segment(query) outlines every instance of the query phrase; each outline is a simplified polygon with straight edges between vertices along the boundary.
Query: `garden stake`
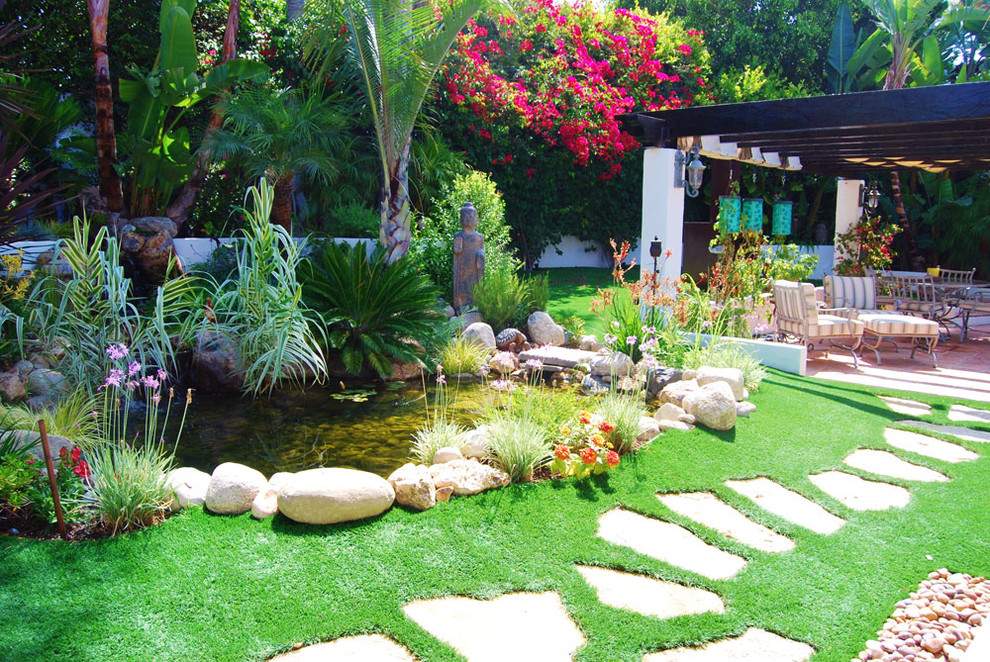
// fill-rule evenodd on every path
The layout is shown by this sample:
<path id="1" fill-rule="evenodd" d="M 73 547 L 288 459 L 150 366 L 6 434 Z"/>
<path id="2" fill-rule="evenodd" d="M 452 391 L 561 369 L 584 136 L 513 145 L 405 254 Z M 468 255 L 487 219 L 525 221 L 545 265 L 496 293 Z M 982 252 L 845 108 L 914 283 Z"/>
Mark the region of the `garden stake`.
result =
<path id="1" fill-rule="evenodd" d="M 51 491 L 52 493 L 57 521 L 57 525 L 60 536 L 65 540 L 67 539 L 67 533 L 62 511 L 52 456 L 48 437 L 44 420 L 39 419 L 38 423 Z"/>

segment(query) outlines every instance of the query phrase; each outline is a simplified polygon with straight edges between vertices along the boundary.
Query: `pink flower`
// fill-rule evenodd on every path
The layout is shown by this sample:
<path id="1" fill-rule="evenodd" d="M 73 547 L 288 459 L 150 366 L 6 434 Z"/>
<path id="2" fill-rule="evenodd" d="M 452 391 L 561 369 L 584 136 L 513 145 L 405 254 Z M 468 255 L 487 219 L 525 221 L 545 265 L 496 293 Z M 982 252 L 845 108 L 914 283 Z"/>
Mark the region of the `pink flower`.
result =
<path id="1" fill-rule="evenodd" d="M 119 360 L 127 356 L 128 352 L 128 348 L 123 344 L 110 344 L 105 351 L 111 360 Z"/>
<path id="2" fill-rule="evenodd" d="M 124 376 L 122 371 L 118 369 L 112 369 L 105 381 L 103 387 L 106 388 L 112 386 L 117 388 L 121 387 L 122 380 Z"/>
<path id="3" fill-rule="evenodd" d="M 130 363 L 129 362 L 127 376 L 132 377 L 140 371 L 142 366 L 139 362 L 135 361 Z"/>

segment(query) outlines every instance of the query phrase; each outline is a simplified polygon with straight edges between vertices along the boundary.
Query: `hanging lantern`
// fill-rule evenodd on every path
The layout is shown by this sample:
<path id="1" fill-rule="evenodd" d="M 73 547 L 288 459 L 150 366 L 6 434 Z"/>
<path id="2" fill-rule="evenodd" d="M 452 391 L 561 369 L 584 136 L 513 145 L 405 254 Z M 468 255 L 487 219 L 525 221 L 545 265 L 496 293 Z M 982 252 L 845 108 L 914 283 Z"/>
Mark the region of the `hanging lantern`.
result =
<path id="1" fill-rule="evenodd" d="M 720 196 L 719 201 L 719 212 L 718 216 L 719 228 L 722 232 L 731 233 L 739 232 L 740 228 L 741 212 L 741 198 L 738 196 Z"/>
<path id="2" fill-rule="evenodd" d="M 749 232 L 762 233 L 763 225 L 763 200 L 759 198 L 746 198 L 742 200 L 742 229 Z"/>
<path id="3" fill-rule="evenodd" d="M 789 201 L 776 201 L 773 206 L 772 223 L 772 234 L 784 236 L 791 233 L 793 202 Z"/>

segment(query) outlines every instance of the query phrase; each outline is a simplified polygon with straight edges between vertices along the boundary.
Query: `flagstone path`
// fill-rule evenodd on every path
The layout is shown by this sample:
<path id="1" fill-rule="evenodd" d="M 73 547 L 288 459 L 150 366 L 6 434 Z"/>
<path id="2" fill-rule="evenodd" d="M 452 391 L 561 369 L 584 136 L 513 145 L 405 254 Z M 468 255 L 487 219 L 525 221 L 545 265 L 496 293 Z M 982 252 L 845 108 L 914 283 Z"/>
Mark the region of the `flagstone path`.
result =
<path id="1" fill-rule="evenodd" d="M 642 662 L 802 662 L 809 659 L 815 650 L 806 644 L 790 640 L 757 628 L 750 628 L 740 637 L 723 639 L 697 648 L 679 648 L 646 655 Z"/>
<path id="2" fill-rule="evenodd" d="M 730 480 L 725 483 L 730 488 L 754 501 L 760 507 L 794 524 L 822 534 L 830 534 L 842 527 L 845 521 L 829 512 L 821 506 L 799 494 L 781 486 L 768 478 L 758 478 L 749 480 Z"/>
<path id="3" fill-rule="evenodd" d="M 904 415 L 915 416 L 926 416 L 931 414 L 931 409 L 930 405 L 912 400 L 885 396 L 877 396 L 886 403 L 889 408 L 896 413 Z"/>
<path id="4" fill-rule="evenodd" d="M 951 405 L 947 415 L 949 420 L 959 422 L 975 422 L 979 423 L 990 424 L 990 411 L 977 409 L 962 405 Z"/>
<path id="5" fill-rule="evenodd" d="M 340 638 L 336 640 L 304 647 L 272 658 L 271 662 L 414 662 L 416 661 L 409 651 L 395 642 L 381 635 L 375 634 Z"/>
<path id="6" fill-rule="evenodd" d="M 943 426 L 921 421 L 898 421 L 899 424 L 957 437 L 962 440 L 982 443 L 986 443 L 990 442 L 990 432 L 987 432 L 959 426 Z"/>
<path id="7" fill-rule="evenodd" d="M 810 481 L 823 491 L 850 508 L 856 510 L 885 510 L 896 507 L 906 506 L 910 498 L 910 492 L 903 487 L 866 480 L 854 475 L 839 471 L 827 471 L 822 473 L 809 476 Z"/>
<path id="8" fill-rule="evenodd" d="M 718 595 L 706 590 L 659 580 L 650 577 L 598 567 L 577 565 L 575 567 L 596 591 L 601 603 L 620 609 L 625 609 L 649 616 L 665 619 L 680 616 L 710 612 L 721 613 L 725 611 L 724 603 Z"/>
<path id="9" fill-rule="evenodd" d="M 887 443 L 894 447 L 921 455 L 951 463 L 957 463 L 977 459 L 979 455 L 957 444 L 946 442 L 924 434 L 892 428 L 885 428 L 884 436 Z"/>
<path id="10" fill-rule="evenodd" d="M 887 451 L 864 449 L 858 449 L 843 460 L 848 466 L 875 474 L 908 481 L 931 482 L 946 482 L 950 479 L 943 474 L 928 468 L 908 462 Z"/>
<path id="11" fill-rule="evenodd" d="M 753 548 L 772 553 L 786 551 L 795 548 L 793 541 L 766 527 L 754 522 L 735 509 L 723 502 L 710 492 L 657 495 L 661 502 L 672 510 L 717 531 L 727 538 L 733 539 Z"/>

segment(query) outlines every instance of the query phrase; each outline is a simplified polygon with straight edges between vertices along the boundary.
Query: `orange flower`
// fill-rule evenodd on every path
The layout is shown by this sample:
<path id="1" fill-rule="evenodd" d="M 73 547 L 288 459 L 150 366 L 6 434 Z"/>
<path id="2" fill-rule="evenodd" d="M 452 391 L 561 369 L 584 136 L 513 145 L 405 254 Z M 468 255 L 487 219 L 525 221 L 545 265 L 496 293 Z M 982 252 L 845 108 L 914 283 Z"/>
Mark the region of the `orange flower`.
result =
<path id="1" fill-rule="evenodd" d="M 587 425 L 591 423 L 591 416 L 590 412 L 584 410 L 579 413 L 578 418 L 581 423 Z"/>
<path id="2" fill-rule="evenodd" d="M 620 458 L 619 454 L 614 451 L 609 451 L 606 455 L 606 464 L 610 467 L 614 468 L 616 466 L 620 463 Z"/>

